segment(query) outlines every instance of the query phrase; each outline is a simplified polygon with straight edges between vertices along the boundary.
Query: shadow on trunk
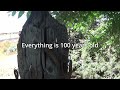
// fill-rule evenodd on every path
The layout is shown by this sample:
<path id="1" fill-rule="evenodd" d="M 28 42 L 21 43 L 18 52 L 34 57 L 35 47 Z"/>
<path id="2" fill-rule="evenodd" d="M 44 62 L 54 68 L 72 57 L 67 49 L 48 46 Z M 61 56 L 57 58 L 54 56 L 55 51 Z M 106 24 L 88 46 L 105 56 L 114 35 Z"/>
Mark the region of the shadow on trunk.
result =
<path id="1" fill-rule="evenodd" d="M 68 79 L 71 77 L 72 69 L 72 62 L 69 60 L 68 59 L 69 48 L 63 48 L 61 47 L 61 43 L 68 43 L 68 37 L 67 30 L 65 26 L 61 24 L 50 15 L 49 12 L 45 11 L 32 11 L 30 16 L 24 25 L 21 33 L 20 36 L 17 47 L 18 53 L 18 68 L 19 74 L 21 79 Z M 29 45 L 28 47 L 25 47 L 28 43 Z M 52 46 L 53 47 L 49 46 L 51 43 Z M 47 46 L 45 46 L 47 44 L 49 45 Z M 34 47 L 37 46 L 36 48 Z M 31 44 L 31 47 L 30 45 Z M 23 46 L 24 44 L 24 47 Z"/>

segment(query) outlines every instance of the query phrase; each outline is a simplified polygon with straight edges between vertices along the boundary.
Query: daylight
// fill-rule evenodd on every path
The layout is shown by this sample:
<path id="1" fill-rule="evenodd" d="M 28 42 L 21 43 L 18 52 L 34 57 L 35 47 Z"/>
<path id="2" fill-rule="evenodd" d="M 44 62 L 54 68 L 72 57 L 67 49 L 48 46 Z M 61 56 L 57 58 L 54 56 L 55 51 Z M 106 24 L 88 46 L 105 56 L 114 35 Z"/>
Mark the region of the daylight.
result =
<path id="1" fill-rule="evenodd" d="M 14 16 L 8 14 L 10 13 L 6 13 L 9 11 L 0 11 L 0 79 L 13 79 L 15 78 L 13 73 L 10 72 L 13 72 L 14 68 L 17 68 L 17 54 L 13 52 L 16 52 L 17 42 L 19 37 L 18 32 L 22 30 L 22 27 L 26 21 L 27 20 L 26 15 L 24 15 L 20 18 L 18 20 L 18 16 L 17 14 Z"/>
<path id="2" fill-rule="evenodd" d="M 6 33 L 13 32 L 17 32 L 22 30 L 22 26 L 23 26 L 27 18 L 26 19 L 26 15 L 24 15 L 20 18 L 18 20 L 18 16 L 17 15 L 13 16 L 9 16 L 9 13 L 6 13 L 9 11 L 0 11 L 0 33 Z"/>
<path id="3" fill-rule="evenodd" d="M 0 11 L 0 79 L 120 79 L 120 15 L 119 11 L 10 11 L 8 14 L 8 11 Z"/>

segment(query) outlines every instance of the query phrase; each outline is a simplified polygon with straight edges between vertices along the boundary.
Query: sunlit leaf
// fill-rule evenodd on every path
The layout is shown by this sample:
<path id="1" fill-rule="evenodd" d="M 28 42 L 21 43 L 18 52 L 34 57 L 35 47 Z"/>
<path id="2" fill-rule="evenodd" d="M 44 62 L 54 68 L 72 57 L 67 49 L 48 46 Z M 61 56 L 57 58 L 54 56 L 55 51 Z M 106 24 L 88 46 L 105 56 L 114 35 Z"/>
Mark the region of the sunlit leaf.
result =
<path id="1" fill-rule="evenodd" d="M 31 11 L 28 11 L 26 17 L 27 15 L 27 19 L 28 19 L 31 13 Z"/>
<path id="2" fill-rule="evenodd" d="M 24 14 L 24 11 L 20 11 L 18 15 L 18 19 L 19 18 Z"/>
<path id="3" fill-rule="evenodd" d="M 16 11 L 13 11 L 12 14 L 13 17 L 16 13 Z"/>

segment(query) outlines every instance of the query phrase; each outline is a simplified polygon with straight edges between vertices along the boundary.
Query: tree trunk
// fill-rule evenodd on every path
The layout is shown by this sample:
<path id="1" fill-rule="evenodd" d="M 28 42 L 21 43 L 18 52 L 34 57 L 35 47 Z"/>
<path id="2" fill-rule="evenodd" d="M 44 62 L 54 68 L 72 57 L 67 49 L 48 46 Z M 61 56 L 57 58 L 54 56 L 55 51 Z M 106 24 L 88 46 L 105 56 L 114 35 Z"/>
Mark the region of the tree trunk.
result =
<path id="1" fill-rule="evenodd" d="M 72 64 L 71 61 L 68 69 L 68 64 L 69 60 L 68 59 L 68 55 L 69 49 L 67 48 L 63 48 L 61 47 L 61 43 L 68 43 L 68 37 L 67 30 L 65 26 L 61 24 L 50 15 L 49 12 L 45 11 L 32 11 L 30 16 L 24 25 L 21 33 L 20 36 L 17 47 L 18 51 L 18 68 L 19 74 L 21 79 L 66 79 L 70 78 L 71 74 L 72 66 Z M 34 44 L 33 46 L 25 47 L 25 44 Z M 39 45 L 38 46 L 35 50 L 35 45 Z M 42 44 L 47 45 L 49 45 L 47 46 L 42 46 Z M 48 46 L 52 45 L 52 47 L 48 47 Z M 67 70 L 70 69 L 69 71 Z M 23 46 L 24 44 L 24 48 Z"/>

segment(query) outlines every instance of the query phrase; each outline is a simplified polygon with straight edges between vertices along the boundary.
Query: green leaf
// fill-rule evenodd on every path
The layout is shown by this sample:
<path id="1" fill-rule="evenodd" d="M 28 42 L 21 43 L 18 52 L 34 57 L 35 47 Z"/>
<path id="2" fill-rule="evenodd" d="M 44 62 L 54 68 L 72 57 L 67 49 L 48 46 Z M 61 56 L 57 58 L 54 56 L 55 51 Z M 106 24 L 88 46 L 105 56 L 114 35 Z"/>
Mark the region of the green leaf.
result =
<path id="1" fill-rule="evenodd" d="M 31 11 L 28 11 L 27 14 L 27 19 L 28 19 L 31 13 Z"/>
<path id="2" fill-rule="evenodd" d="M 13 11 L 12 14 L 13 17 L 16 13 L 16 11 Z"/>
<path id="3" fill-rule="evenodd" d="M 24 14 L 24 11 L 20 11 L 18 15 L 18 19 L 19 18 Z"/>

